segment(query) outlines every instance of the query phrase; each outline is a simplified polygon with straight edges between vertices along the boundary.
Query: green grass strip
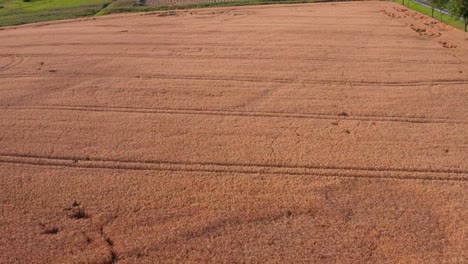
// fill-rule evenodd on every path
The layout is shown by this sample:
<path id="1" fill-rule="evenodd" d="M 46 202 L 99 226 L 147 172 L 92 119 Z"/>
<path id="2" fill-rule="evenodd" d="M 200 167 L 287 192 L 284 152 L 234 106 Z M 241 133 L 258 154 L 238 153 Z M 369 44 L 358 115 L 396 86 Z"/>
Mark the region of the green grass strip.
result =
<path id="1" fill-rule="evenodd" d="M 352 1 L 350 0 L 240 0 L 236 1 L 222 2 L 215 3 L 195 4 L 191 5 L 171 6 L 161 6 L 157 7 L 145 6 L 130 6 L 123 4 L 115 3 L 111 4 L 108 8 L 102 10 L 98 15 L 103 15 L 115 13 L 132 12 L 162 11 L 173 10 L 194 9 L 198 8 L 219 7 L 241 6 L 258 5 L 283 4 L 315 3 L 322 2 L 341 2 Z"/>
<path id="2" fill-rule="evenodd" d="M 456 19 L 452 17 L 442 13 L 436 10 L 434 10 L 434 18 L 444 23 L 452 26 L 459 29 L 464 30 L 464 23 L 460 20 Z M 431 16 L 432 12 L 432 9 L 418 4 L 410 0 L 404 0 L 404 6 L 410 9 L 426 15 Z M 393 1 L 403 5 L 403 0 L 395 0 Z"/>

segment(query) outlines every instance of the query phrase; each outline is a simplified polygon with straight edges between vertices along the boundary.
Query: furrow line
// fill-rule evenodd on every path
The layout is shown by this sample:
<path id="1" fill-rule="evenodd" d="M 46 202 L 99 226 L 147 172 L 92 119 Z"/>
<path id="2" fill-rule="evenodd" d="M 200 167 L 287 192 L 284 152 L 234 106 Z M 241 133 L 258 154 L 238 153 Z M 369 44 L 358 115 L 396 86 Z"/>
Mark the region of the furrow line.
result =
<path id="1" fill-rule="evenodd" d="M 9 110 L 44 110 L 67 111 L 101 112 L 132 113 L 157 114 L 190 115 L 232 116 L 264 118 L 285 118 L 308 119 L 341 120 L 372 121 L 391 122 L 414 123 L 450 124 L 468 124 L 468 120 L 458 119 L 433 118 L 421 117 L 411 117 L 359 115 L 354 115 L 342 116 L 338 114 L 306 113 L 267 112 L 255 111 L 236 111 L 214 110 L 190 109 L 162 109 L 142 108 L 120 107 L 79 106 L 67 106 L 54 105 L 50 106 L 0 107 L 0 109 Z"/>
<path id="2" fill-rule="evenodd" d="M 441 180 L 468 181 L 468 171 L 456 170 L 416 170 L 408 169 L 390 170 L 375 168 L 363 169 L 365 168 L 347 168 L 319 166 L 315 167 L 284 166 L 276 165 L 236 165 L 230 164 L 175 162 L 137 161 L 112 160 L 100 159 L 70 159 L 65 157 L 59 158 L 53 158 L 30 155 L 0 155 L 0 163 L 22 164 L 26 165 L 47 166 L 79 168 L 100 169 L 137 170 L 162 171 L 202 172 L 217 173 L 262 174 L 287 175 L 312 176 L 346 177 L 357 178 L 381 178 L 404 179 Z"/>
<path id="3" fill-rule="evenodd" d="M 451 84 L 455 85 L 460 84 L 468 84 L 468 79 L 444 79 L 417 81 L 386 82 L 384 81 L 360 81 L 322 80 L 299 80 L 288 78 L 277 78 L 265 79 L 254 77 L 214 76 L 192 75 L 175 75 L 153 74 L 127 75 L 123 74 L 118 75 L 91 73 L 55 73 L 43 74 L 30 74 L 26 73 L 22 74 L 0 74 L 0 78 L 32 78 L 37 77 L 41 78 L 48 77 L 72 77 L 76 78 L 81 77 L 121 78 L 134 78 L 176 80 L 226 81 L 244 82 L 263 83 L 274 83 L 297 84 L 340 84 L 358 86 L 387 86 L 410 87 L 426 85 L 445 84 Z"/>
<path id="4" fill-rule="evenodd" d="M 14 67 L 23 63 L 24 62 L 24 58 L 15 56 L 8 56 L 11 58 L 11 62 L 1 67 L 0 68 L 0 72 L 3 72 Z"/>
<path id="5" fill-rule="evenodd" d="M 198 55 L 194 54 L 180 55 L 164 55 L 158 54 L 154 55 L 148 54 L 130 54 L 108 53 L 67 53 L 55 53 L 51 54 L 45 53 L 43 54 L 39 53 L 35 54 L 27 53 L 19 53 L 17 54 L 7 54 L 10 56 L 43 58 L 41 57 L 57 57 L 61 58 L 66 57 L 81 57 L 85 55 L 94 57 L 99 56 L 109 58 L 153 58 L 188 59 L 186 58 L 195 59 L 206 59 L 207 55 L 205 54 Z M 248 55 L 246 56 L 210 56 L 210 59 L 238 59 L 242 60 L 244 59 L 253 60 L 251 59 L 260 60 L 275 60 L 279 59 L 284 60 L 294 60 L 317 61 L 337 61 L 342 62 L 342 60 L 369 63 L 402 63 L 406 64 L 423 63 L 426 61 L 420 60 L 400 60 L 396 59 L 376 60 L 364 59 L 357 57 L 340 58 L 320 57 L 289 56 L 285 57 L 278 56 L 276 57 L 257 57 Z M 438 62 L 438 64 L 446 65 L 458 65 L 460 62 L 454 62 L 446 61 L 444 62 Z M 1 53 L 0 57 L 2 57 Z"/>

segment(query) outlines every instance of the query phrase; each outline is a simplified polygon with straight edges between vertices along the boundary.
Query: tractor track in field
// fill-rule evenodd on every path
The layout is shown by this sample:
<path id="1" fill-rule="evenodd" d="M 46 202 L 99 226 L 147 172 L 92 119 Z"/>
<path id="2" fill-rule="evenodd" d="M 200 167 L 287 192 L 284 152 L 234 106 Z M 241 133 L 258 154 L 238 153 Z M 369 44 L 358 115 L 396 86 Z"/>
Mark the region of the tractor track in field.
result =
<path id="1" fill-rule="evenodd" d="M 226 163 L 204 162 L 176 162 L 144 160 L 114 159 L 56 156 L 24 154 L 8 153 L 2 153 L 0 156 L 0 163 L 29 165 L 91 169 L 141 170 L 156 171 L 193 172 L 248 174 L 261 174 L 301 176 L 318 176 L 352 178 L 392 179 L 409 180 L 435 180 L 458 181 L 468 181 L 468 170 L 460 169 L 441 169 L 419 168 L 394 168 L 331 166 L 297 166 L 270 164 Z"/>
<path id="2" fill-rule="evenodd" d="M 66 111 L 99 112 L 121 113 L 136 114 L 134 113 L 149 114 L 161 114 L 186 115 L 228 116 L 264 118 L 284 118 L 307 119 L 340 120 L 372 121 L 387 122 L 415 123 L 424 124 L 468 124 L 468 120 L 460 119 L 420 117 L 387 116 L 365 115 L 350 115 L 317 113 L 305 113 L 254 111 L 239 111 L 219 110 L 197 109 L 181 109 L 159 108 L 114 107 L 92 106 L 75 105 L 77 106 L 63 105 L 42 105 L 40 106 L 7 106 L 9 107 L 0 106 L 1 110 L 43 110 Z"/>
<path id="3" fill-rule="evenodd" d="M 6 57 L 10 59 L 10 62 L 6 63 L 5 65 L 1 65 L 0 68 L 0 72 L 3 72 L 20 65 L 24 62 L 24 56 L 8 55 L 6 56 L 0 56 L 2 57 Z"/>
<path id="4" fill-rule="evenodd" d="M 204 81 L 208 80 L 217 81 L 232 81 L 241 82 L 264 83 L 306 84 L 341 84 L 357 86 L 384 86 L 411 87 L 425 85 L 433 85 L 444 84 L 459 85 L 468 84 L 468 79 L 441 79 L 425 80 L 403 81 L 364 81 L 342 80 L 321 79 L 313 80 L 299 80 L 292 78 L 260 78 L 252 76 L 243 77 L 225 76 L 218 76 L 214 75 L 210 76 L 204 75 L 182 75 L 160 74 L 141 74 L 137 75 L 119 74 L 118 75 L 112 74 L 85 73 L 81 72 L 71 73 L 73 72 L 50 72 L 47 74 L 35 74 L 27 73 L 21 74 L 17 73 L 13 74 L 0 74 L 0 79 L 5 78 L 50 78 L 51 76 L 62 77 L 85 78 L 95 77 L 108 78 L 135 78 L 154 79 L 177 80 L 200 80 Z"/>
<path id="5" fill-rule="evenodd" d="M 10 45 L 2 45 L 0 42 L 0 47 L 9 48 L 45 47 L 51 47 L 58 48 L 56 47 L 77 46 L 82 47 L 99 46 L 109 47 L 130 46 L 128 45 L 135 46 L 164 47 L 175 48 L 177 47 L 187 49 L 194 49 L 193 45 L 189 45 L 178 42 L 119 42 L 115 42 L 73 43 L 64 43 L 60 42 L 56 43 L 19 44 L 14 46 Z M 415 47 L 393 46 L 386 46 L 382 45 L 380 46 L 369 46 L 365 48 L 368 50 L 378 50 L 385 49 L 399 51 L 405 50 L 412 51 L 416 48 L 422 51 L 433 51 L 440 50 L 440 47 Z M 216 48 L 224 48 L 229 49 L 238 48 L 239 44 L 238 44 L 203 42 L 198 42 L 196 47 L 203 47 L 203 49 Z M 303 48 L 308 46 L 303 44 L 291 43 L 270 45 L 272 44 L 265 43 L 263 47 L 274 50 L 274 49 L 291 48 Z M 315 50 L 323 50 L 342 47 L 337 45 L 318 45 L 311 47 Z M 253 45 L 246 43 L 242 43 L 243 49 L 253 49 L 258 50 L 258 45 Z M 81 33 L 82 35 L 89 36 L 89 33 Z M 363 47 L 357 46 L 354 48 L 358 49 Z M 78 34 L 73 34 L 73 36 L 77 35 Z M 65 32 L 63 35 L 67 35 Z M 348 48 L 353 48 L 352 46 Z"/>
<path id="6" fill-rule="evenodd" d="M 418 60 L 410 59 L 406 60 L 396 59 L 366 59 L 354 57 L 343 58 L 321 57 L 288 56 L 287 58 L 279 56 L 271 56 L 267 57 L 263 56 L 255 56 L 253 53 L 248 55 L 224 56 L 210 56 L 210 59 L 223 59 L 230 60 L 234 59 L 239 60 L 293 60 L 316 61 L 335 61 L 340 62 L 344 59 L 355 62 L 364 63 L 400 63 L 404 64 L 425 63 L 425 60 Z M 142 53 L 143 54 L 127 54 L 105 53 L 94 53 L 85 55 L 91 55 L 96 57 L 115 58 L 136 58 L 157 59 L 163 58 L 172 59 L 206 59 L 207 54 L 196 55 L 198 54 L 176 55 L 154 55 Z M 0 54 L 0 57 L 7 56 L 11 56 L 29 58 L 40 58 L 55 57 L 59 58 L 68 57 L 80 57 L 84 54 L 70 53 L 56 53 L 52 54 L 46 53 L 19 53 L 15 54 Z M 438 62 L 438 64 L 445 65 L 452 65 L 459 64 L 449 61 L 445 62 Z"/>

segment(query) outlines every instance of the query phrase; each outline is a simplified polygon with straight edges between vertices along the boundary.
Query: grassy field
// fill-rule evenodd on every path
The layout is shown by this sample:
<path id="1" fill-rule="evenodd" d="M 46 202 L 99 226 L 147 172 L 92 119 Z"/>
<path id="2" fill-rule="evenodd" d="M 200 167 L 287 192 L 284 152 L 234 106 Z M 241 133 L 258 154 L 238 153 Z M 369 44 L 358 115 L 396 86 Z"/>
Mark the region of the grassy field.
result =
<path id="1" fill-rule="evenodd" d="M 464 23 L 460 20 L 454 18 L 445 14 L 443 14 L 435 10 L 434 11 L 434 18 L 445 23 L 457 28 L 464 30 Z M 430 8 L 420 5 L 409 0 L 405 0 L 404 5 L 408 8 L 413 10 L 427 15 L 430 16 L 432 15 L 432 11 Z M 402 0 L 395 0 L 395 2 L 397 2 L 401 4 L 403 4 Z"/>
<path id="2" fill-rule="evenodd" d="M 111 0 L 75 0 L 71 1 L 63 0 L 31 0 L 31 2 L 25 2 L 22 0 L 0 0 L 0 26 L 12 25 L 16 25 L 34 22 L 51 20 L 55 20 L 85 16 L 89 16 L 94 15 L 111 2 Z"/>

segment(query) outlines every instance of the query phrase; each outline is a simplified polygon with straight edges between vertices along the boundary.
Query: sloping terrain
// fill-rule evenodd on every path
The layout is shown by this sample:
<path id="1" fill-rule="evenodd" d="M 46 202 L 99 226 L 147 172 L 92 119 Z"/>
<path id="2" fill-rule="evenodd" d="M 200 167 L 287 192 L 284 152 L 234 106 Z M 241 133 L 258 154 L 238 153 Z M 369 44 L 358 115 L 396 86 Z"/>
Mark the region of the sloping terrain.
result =
<path id="1" fill-rule="evenodd" d="M 146 13 L 36 24 L 0 29 L 0 226 L 0 263 L 49 263 L 261 262 L 380 263 L 467 263 L 468 201 L 468 35 L 389 2 L 357 2 L 243 7 Z"/>

